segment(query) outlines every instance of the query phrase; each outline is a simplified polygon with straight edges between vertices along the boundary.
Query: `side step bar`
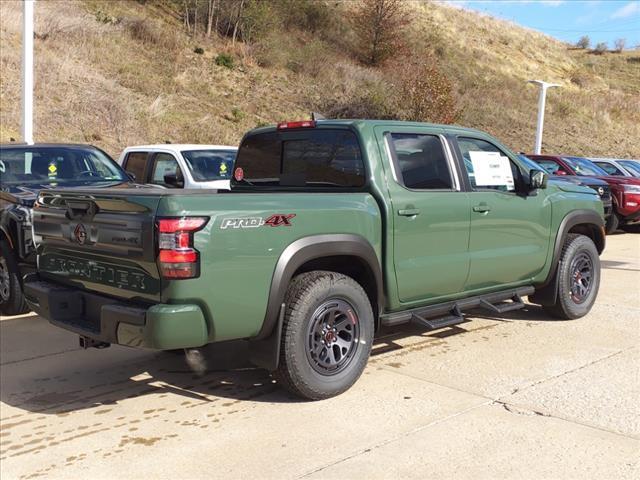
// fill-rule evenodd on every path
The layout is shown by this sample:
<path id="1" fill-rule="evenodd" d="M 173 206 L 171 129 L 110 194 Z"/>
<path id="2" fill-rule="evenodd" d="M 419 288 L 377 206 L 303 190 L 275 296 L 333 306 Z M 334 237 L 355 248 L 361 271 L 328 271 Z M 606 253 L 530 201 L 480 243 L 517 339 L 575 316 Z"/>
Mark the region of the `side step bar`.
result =
<path id="1" fill-rule="evenodd" d="M 427 319 L 415 313 L 413 315 L 410 322 L 420 325 L 429 329 L 437 329 L 456 325 L 465 322 L 465 319 L 462 313 L 455 304 L 449 315 L 438 318 Z"/>
<path id="2" fill-rule="evenodd" d="M 380 319 L 381 326 L 393 326 L 412 322 L 429 329 L 437 329 L 456 325 L 466 321 L 463 311 L 478 308 L 482 308 L 496 314 L 500 314 L 519 309 L 525 306 L 522 297 L 532 295 L 535 291 L 534 287 L 522 287 L 520 288 L 447 302 L 390 314 L 382 315 Z"/>

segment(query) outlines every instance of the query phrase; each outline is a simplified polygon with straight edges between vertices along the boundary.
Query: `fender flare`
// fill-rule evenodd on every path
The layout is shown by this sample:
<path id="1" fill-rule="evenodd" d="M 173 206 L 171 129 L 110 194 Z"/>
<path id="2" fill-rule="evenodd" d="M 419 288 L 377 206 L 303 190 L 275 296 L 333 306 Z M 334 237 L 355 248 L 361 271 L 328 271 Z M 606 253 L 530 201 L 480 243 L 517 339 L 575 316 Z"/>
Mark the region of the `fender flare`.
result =
<path id="1" fill-rule="evenodd" d="M 568 213 L 562 220 L 559 226 L 555 241 L 551 263 L 551 267 L 545 281 L 541 284 L 536 286 L 536 293 L 530 297 L 533 301 L 542 305 L 551 305 L 555 303 L 557 294 L 557 288 L 556 273 L 558 266 L 562 249 L 570 229 L 577 225 L 584 224 L 590 224 L 597 227 L 595 231 L 600 241 L 595 243 L 599 254 L 605 249 L 606 237 L 604 233 L 604 219 L 594 210 L 584 209 L 580 209 Z"/>
<path id="2" fill-rule="evenodd" d="M 327 234 L 304 237 L 293 242 L 283 251 L 279 258 L 273 273 L 265 316 L 260 332 L 254 337 L 249 339 L 250 351 L 250 359 L 254 365 L 269 370 L 274 370 L 278 367 L 280 352 L 280 340 L 284 317 L 284 297 L 295 272 L 303 265 L 309 261 L 338 255 L 353 256 L 360 258 L 368 268 L 375 283 L 377 302 L 377 311 L 382 313 L 382 308 L 384 296 L 382 271 L 380 261 L 375 251 L 369 242 L 363 236 L 351 234 Z"/>
<path id="3" fill-rule="evenodd" d="M 302 265 L 312 260 L 339 255 L 359 257 L 368 267 L 376 285 L 377 307 L 380 313 L 383 296 L 383 282 L 381 266 L 377 255 L 371 244 L 363 236 L 352 234 L 323 234 L 300 238 L 287 246 L 280 256 L 273 273 L 264 321 L 260 331 L 252 340 L 261 340 L 267 337 L 273 332 L 286 291 L 294 274 Z"/>
<path id="4" fill-rule="evenodd" d="M 14 249 L 13 240 L 9 233 L 3 225 L 0 225 L 0 239 L 5 238 L 6 238 L 7 242 L 8 242 L 11 249 Z"/>

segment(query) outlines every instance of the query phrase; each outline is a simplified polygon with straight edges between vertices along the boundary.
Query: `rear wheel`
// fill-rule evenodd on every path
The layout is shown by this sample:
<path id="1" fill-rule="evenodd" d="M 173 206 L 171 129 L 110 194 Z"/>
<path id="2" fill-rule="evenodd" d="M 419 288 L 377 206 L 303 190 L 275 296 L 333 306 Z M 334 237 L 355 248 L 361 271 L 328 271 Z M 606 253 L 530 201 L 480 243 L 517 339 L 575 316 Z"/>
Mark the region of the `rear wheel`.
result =
<path id="1" fill-rule="evenodd" d="M 334 272 L 315 271 L 299 275 L 292 282 L 286 294 L 286 310 L 283 327 L 279 365 L 274 375 L 279 383 L 294 394 L 313 400 L 328 398 L 342 393 L 354 384 L 363 372 L 371 350 L 374 331 L 373 311 L 367 294 L 357 282 L 351 278 Z"/>
<path id="2" fill-rule="evenodd" d="M 586 315 L 592 307 L 598 293 L 600 278 L 600 262 L 597 250 L 592 240 L 584 235 L 574 234 L 569 234 L 564 244 L 559 264 L 556 272 L 558 288 L 555 304 L 543 308 L 555 317 L 562 319 L 575 319 Z"/>
<path id="3" fill-rule="evenodd" d="M 20 277 L 19 268 L 13 252 L 5 240 L 0 240 L 0 312 L 4 315 L 16 315 L 25 313 L 29 310 L 24 298 L 20 281 Z"/>

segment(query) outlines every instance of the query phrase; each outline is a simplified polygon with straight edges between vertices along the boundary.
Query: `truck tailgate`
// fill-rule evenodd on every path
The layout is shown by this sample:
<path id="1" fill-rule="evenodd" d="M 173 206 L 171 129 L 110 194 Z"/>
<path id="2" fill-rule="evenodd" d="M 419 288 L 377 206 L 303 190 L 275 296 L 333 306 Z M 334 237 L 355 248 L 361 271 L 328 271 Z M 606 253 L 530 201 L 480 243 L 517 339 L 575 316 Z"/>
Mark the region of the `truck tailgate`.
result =
<path id="1" fill-rule="evenodd" d="M 161 197 L 150 192 L 146 194 L 121 195 L 125 192 L 106 189 L 100 193 L 53 191 L 42 193 L 34 209 L 33 222 L 36 243 L 39 247 L 39 272 L 43 278 L 120 298 L 158 302 L 160 298 L 160 277 L 156 262 L 155 213 Z"/>

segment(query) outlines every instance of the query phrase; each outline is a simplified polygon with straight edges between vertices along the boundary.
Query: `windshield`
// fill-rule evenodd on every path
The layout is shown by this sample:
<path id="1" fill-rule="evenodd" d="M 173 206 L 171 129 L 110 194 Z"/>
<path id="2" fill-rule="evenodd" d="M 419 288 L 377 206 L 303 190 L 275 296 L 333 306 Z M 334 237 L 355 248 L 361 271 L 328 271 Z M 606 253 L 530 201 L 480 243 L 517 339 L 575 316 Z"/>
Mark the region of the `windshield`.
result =
<path id="1" fill-rule="evenodd" d="M 195 181 L 230 180 L 236 155 L 236 152 L 232 150 L 190 150 L 181 152 Z"/>
<path id="2" fill-rule="evenodd" d="M 562 157 L 565 162 L 569 164 L 571 168 L 575 171 L 577 175 L 596 176 L 608 176 L 609 174 L 603 169 L 592 162 L 584 158 L 578 157 Z"/>
<path id="3" fill-rule="evenodd" d="M 31 185 L 38 184 L 75 185 L 108 181 L 124 182 L 129 180 L 125 172 L 105 153 L 95 148 L 89 147 L 67 147 L 63 146 L 45 147 L 24 147 L 6 147 L 0 148 L 0 182 L 2 186 L 9 185 Z"/>
<path id="4" fill-rule="evenodd" d="M 634 176 L 636 177 L 640 177 L 640 162 L 635 161 L 631 160 L 621 160 L 617 162 L 619 163 L 630 173 Z"/>
<path id="5" fill-rule="evenodd" d="M 529 170 L 537 170 L 541 171 L 546 172 L 544 168 L 540 165 L 528 157 L 523 154 L 518 154 L 519 159 L 522 161 Z"/>

